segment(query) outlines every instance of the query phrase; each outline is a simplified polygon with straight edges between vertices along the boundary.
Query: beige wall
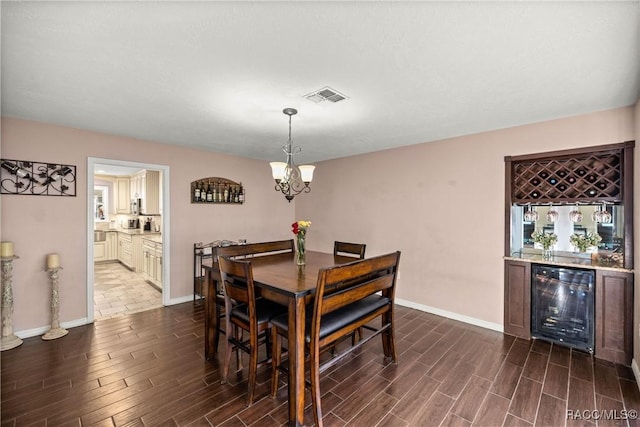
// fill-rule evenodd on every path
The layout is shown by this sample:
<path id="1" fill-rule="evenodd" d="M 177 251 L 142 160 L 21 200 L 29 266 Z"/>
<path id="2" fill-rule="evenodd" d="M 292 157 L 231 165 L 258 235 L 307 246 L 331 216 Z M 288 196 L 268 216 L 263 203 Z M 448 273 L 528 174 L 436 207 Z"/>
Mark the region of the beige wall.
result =
<path id="1" fill-rule="evenodd" d="M 2 158 L 74 164 L 78 167 L 77 198 L 2 195 L 1 239 L 13 241 L 19 258 L 14 264 L 14 332 L 46 327 L 50 323 L 49 284 L 43 269 L 46 253 L 59 252 L 64 269 L 61 275 L 61 322 L 72 322 L 86 317 L 86 192 L 87 156 L 166 165 L 170 167 L 171 298 L 177 300 L 192 293 L 192 243 L 222 238 L 258 240 L 291 238 L 290 224 L 295 218 L 314 222 L 308 235 L 308 249 L 330 252 L 335 239 L 367 243 L 368 256 L 400 249 L 402 253 L 397 297 L 414 306 L 497 328 L 502 327 L 503 295 L 503 250 L 504 156 L 620 142 L 638 138 L 637 111 L 632 107 L 518 127 L 318 163 L 311 192 L 296 198 L 291 205 L 274 191 L 267 162 L 7 118 L 2 119 Z M 203 206 L 190 204 L 189 182 L 206 176 L 221 176 L 243 182 L 247 190 L 247 202 L 242 206 Z M 636 219 L 636 244 L 640 227 Z"/>
<path id="2" fill-rule="evenodd" d="M 297 219 L 311 220 L 313 224 L 307 238 L 309 250 L 327 250 L 335 239 L 367 243 L 367 256 L 400 249 L 402 253 L 397 297 L 428 309 L 489 326 L 502 327 L 503 315 L 504 156 L 614 143 L 634 139 L 634 107 L 592 114 L 490 132 L 318 163 L 310 197 L 301 197 L 296 204 Z"/>
<path id="3" fill-rule="evenodd" d="M 87 317 L 86 277 L 87 207 L 86 189 L 88 157 L 104 158 L 165 165 L 170 167 L 170 260 L 171 298 L 175 300 L 192 294 L 192 250 L 194 242 L 246 238 L 251 241 L 291 238 L 290 225 L 294 218 L 294 205 L 286 202 L 281 194 L 274 192 L 268 162 L 150 142 L 7 118 L 2 118 L 2 158 L 72 164 L 77 166 L 77 197 L 60 197 L 1 195 L 1 240 L 14 242 L 15 252 L 21 258 L 14 262 L 14 308 L 13 325 L 16 332 L 32 330 L 50 325 L 50 290 L 48 278 L 44 270 L 46 253 L 59 252 L 63 269 L 60 275 L 60 322 L 76 322 Z M 219 176 L 242 182 L 246 190 L 245 205 L 204 206 L 190 204 L 190 181 L 209 176 Z"/>
<path id="4" fill-rule="evenodd" d="M 634 279 L 634 332 L 633 336 L 634 346 L 634 350 L 633 361 L 636 372 L 636 378 L 640 379 L 640 372 L 637 365 L 640 361 L 640 341 L 639 337 L 640 319 L 640 275 L 638 271 L 640 268 L 640 98 L 635 106 L 635 139 L 636 143 L 634 153 L 634 236 L 634 268 L 635 272 Z"/>

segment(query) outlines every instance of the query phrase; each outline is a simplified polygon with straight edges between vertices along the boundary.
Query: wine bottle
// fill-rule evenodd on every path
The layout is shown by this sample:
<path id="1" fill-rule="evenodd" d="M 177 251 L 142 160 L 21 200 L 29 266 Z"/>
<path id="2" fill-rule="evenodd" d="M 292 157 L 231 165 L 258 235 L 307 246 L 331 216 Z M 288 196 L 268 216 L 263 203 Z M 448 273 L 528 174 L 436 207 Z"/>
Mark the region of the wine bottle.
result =
<path id="1" fill-rule="evenodd" d="M 224 186 L 223 200 L 225 203 L 229 201 L 229 190 L 227 185 Z"/>
<path id="2" fill-rule="evenodd" d="M 206 201 L 210 203 L 213 202 L 213 194 L 211 189 L 211 185 L 209 185 L 207 186 Z"/>
<path id="3" fill-rule="evenodd" d="M 200 184 L 198 183 L 196 183 L 194 191 L 194 202 L 198 202 L 200 201 L 201 193 Z"/>
<path id="4" fill-rule="evenodd" d="M 240 183 L 239 189 L 239 193 L 238 197 L 239 203 L 244 203 L 244 195 L 242 183 Z"/>

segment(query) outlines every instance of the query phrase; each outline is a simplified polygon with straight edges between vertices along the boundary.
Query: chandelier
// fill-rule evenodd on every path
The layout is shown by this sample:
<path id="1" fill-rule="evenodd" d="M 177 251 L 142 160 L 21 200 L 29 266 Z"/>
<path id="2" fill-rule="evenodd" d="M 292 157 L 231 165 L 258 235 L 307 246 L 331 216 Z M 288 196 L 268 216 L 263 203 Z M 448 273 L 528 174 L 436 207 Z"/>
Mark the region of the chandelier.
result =
<path id="1" fill-rule="evenodd" d="M 294 197 L 302 192 L 311 192 L 310 183 L 311 183 L 315 166 L 309 165 L 303 165 L 297 166 L 294 161 L 293 156 L 301 152 L 299 145 L 294 147 L 291 137 L 291 116 L 297 114 L 297 110 L 292 108 L 284 108 L 283 113 L 289 116 L 289 137 L 287 142 L 282 148 L 286 155 L 286 162 L 271 162 L 270 165 L 272 169 L 272 176 L 276 183 L 275 190 L 283 193 L 286 199 L 290 202 Z"/>

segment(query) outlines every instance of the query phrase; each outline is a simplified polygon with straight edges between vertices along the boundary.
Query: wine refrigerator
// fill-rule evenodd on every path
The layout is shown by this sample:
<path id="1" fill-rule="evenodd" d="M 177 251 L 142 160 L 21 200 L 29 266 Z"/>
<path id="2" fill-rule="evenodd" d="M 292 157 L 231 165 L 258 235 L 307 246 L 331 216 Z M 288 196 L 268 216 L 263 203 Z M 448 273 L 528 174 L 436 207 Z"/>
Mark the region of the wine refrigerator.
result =
<path id="1" fill-rule="evenodd" d="M 573 348 L 593 353 L 594 345 L 594 289 L 595 275 L 592 269 L 563 268 L 544 265 L 532 264 L 531 330 L 532 337 L 564 345 Z"/>

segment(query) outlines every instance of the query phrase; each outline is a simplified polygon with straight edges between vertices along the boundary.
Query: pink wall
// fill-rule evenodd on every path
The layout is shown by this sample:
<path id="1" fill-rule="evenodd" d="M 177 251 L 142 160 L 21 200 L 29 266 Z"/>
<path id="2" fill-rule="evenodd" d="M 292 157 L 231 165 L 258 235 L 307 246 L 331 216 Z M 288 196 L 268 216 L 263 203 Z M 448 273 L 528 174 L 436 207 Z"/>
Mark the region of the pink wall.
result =
<path id="1" fill-rule="evenodd" d="M 88 157 L 103 158 L 166 165 L 170 167 L 170 220 L 171 264 L 170 268 L 171 298 L 176 299 L 192 294 L 192 250 L 194 242 L 246 238 L 251 241 L 291 238 L 290 225 L 294 218 L 294 205 L 286 202 L 281 194 L 274 191 L 268 162 L 151 142 L 2 117 L 2 158 L 72 164 L 77 166 L 77 197 L 64 198 L 58 197 L 1 195 L 1 240 L 14 242 L 15 252 L 21 258 L 14 262 L 14 305 L 13 328 L 17 333 L 50 325 L 50 287 L 48 278 L 44 270 L 46 253 L 59 252 L 63 269 L 60 275 L 60 322 L 74 322 L 86 318 L 86 280 L 87 205 L 86 190 Z M 246 190 L 246 203 L 241 206 L 204 206 L 190 204 L 190 181 L 209 176 L 219 176 L 242 182 Z"/>
<path id="2" fill-rule="evenodd" d="M 636 372 L 636 379 L 640 378 L 640 371 L 637 364 L 640 360 L 640 341 L 639 337 L 640 319 L 640 274 L 637 272 L 640 268 L 640 98 L 635 106 L 635 138 L 636 144 L 634 152 L 634 232 L 635 236 L 634 243 L 634 266 L 635 272 L 634 279 L 634 332 L 633 336 L 634 342 L 634 352 L 633 361 Z"/>
<path id="3" fill-rule="evenodd" d="M 335 239 L 367 243 L 367 256 L 397 250 L 402 251 L 397 297 L 427 309 L 452 314 L 462 319 L 500 328 L 503 322 L 504 156 L 614 143 L 634 139 L 634 107 L 609 111 L 489 132 L 324 162 L 317 165 L 311 197 L 300 198 L 296 205 L 296 217 L 314 222 L 307 238 L 310 250 L 328 248 Z"/>
<path id="4" fill-rule="evenodd" d="M 15 251 L 21 258 L 14 263 L 14 330 L 18 332 L 50 325 L 49 282 L 43 270 L 46 253 L 59 251 L 64 269 L 61 275 L 61 322 L 70 322 L 86 317 L 86 180 L 87 156 L 166 165 L 170 166 L 171 216 L 171 298 L 176 299 L 192 294 L 192 243 L 222 238 L 260 240 L 291 238 L 289 227 L 294 218 L 313 221 L 307 240 L 309 249 L 330 252 L 335 240 L 366 242 L 368 256 L 402 249 L 398 298 L 422 308 L 447 313 L 491 327 L 501 327 L 503 306 L 503 250 L 504 156 L 613 143 L 639 138 L 637 109 L 630 107 L 323 162 L 318 163 L 311 192 L 289 204 L 274 190 L 267 162 L 8 118 L 2 118 L 2 157 L 73 164 L 78 167 L 78 197 L 68 198 L 2 195 L 1 239 L 15 242 Z M 221 176 L 243 182 L 248 191 L 245 206 L 202 206 L 189 204 L 189 182 L 206 176 Z M 636 219 L 636 237 L 640 229 Z"/>

